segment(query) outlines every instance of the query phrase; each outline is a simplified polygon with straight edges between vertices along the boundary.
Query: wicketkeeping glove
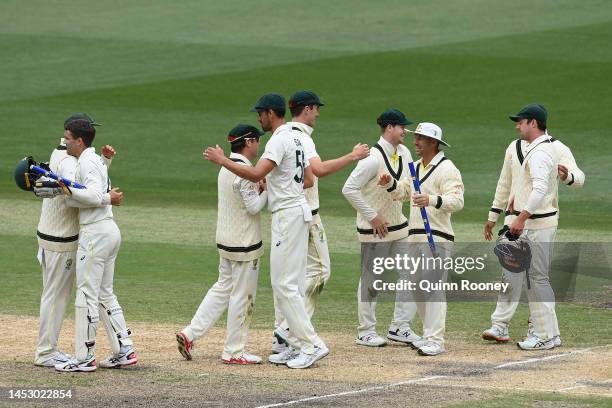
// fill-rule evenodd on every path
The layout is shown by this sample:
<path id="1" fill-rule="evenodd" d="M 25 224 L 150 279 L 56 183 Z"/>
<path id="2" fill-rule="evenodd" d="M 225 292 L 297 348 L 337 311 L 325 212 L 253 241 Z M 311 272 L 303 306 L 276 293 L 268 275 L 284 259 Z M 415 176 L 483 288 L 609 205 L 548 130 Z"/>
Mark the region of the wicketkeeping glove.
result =
<path id="1" fill-rule="evenodd" d="M 58 195 L 62 195 L 64 194 L 63 190 L 59 187 L 34 187 L 33 191 L 36 196 L 40 198 L 53 198 L 57 196 Z"/>

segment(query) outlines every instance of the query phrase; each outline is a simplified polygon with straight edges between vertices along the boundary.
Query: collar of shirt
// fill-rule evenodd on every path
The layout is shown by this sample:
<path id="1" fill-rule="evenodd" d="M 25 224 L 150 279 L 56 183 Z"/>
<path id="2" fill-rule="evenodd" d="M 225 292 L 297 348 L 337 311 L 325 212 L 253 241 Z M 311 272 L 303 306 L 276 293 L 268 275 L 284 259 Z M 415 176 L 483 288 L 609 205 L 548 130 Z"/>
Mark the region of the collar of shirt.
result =
<path id="1" fill-rule="evenodd" d="M 279 133 L 286 131 L 290 131 L 292 127 L 288 126 L 288 123 L 285 123 L 280 126 L 273 132 L 271 136 L 274 136 Z"/>
<path id="2" fill-rule="evenodd" d="M 527 149 L 529 150 L 533 148 L 539 144 L 540 143 L 544 141 L 550 140 L 550 136 L 546 133 L 537 138 L 532 142 L 527 144 Z"/>
<path id="3" fill-rule="evenodd" d="M 390 157 L 393 164 L 397 164 L 399 157 L 398 155 L 399 145 L 397 149 L 393 147 L 393 145 L 381 136 L 378 142 L 378 144 L 382 147 L 384 152 Z"/>
<path id="4" fill-rule="evenodd" d="M 230 159 L 234 158 L 243 160 L 246 164 L 251 165 L 252 165 L 249 159 L 244 156 L 244 155 L 237 153 L 232 152 L 229 157 L 230 157 Z"/>
<path id="5" fill-rule="evenodd" d="M 439 151 L 426 166 L 423 167 L 423 170 L 429 169 L 432 165 L 436 167 L 445 156 L 443 151 Z M 422 165 L 422 158 L 417 161 L 418 164 L 420 162 Z"/>
<path id="6" fill-rule="evenodd" d="M 80 161 L 88 156 L 93 155 L 95 155 L 95 148 L 93 147 L 88 147 L 82 152 L 78 160 Z"/>
<path id="7" fill-rule="evenodd" d="M 383 149 L 386 154 L 390 157 L 396 154 L 397 153 L 397 149 L 390 143 L 385 139 L 381 136 L 378 142 L 378 143 Z"/>
<path id="8" fill-rule="evenodd" d="M 299 122 L 294 122 L 290 121 L 292 122 L 287 122 L 287 125 L 292 127 L 296 127 L 300 129 L 303 132 L 310 136 L 314 130 L 313 128 L 303 123 Z"/>
<path id="9" fill-rule="evenodd" d="M 66 146 L 65 142 L 65 138 L 61 137 L 63 138 L 60 138 L 60 145 L 62 146 Z"/>

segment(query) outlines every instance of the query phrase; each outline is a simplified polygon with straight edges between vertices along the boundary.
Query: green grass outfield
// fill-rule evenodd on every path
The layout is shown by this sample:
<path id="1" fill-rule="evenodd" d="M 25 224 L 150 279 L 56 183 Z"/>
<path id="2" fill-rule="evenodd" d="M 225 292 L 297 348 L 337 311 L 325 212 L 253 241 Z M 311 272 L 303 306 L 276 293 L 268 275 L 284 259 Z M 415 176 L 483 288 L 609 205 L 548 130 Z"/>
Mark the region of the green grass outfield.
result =
<path id="1" fill-rule="evenodd" d="M 465 209 L 453 216 L 458 241 L 478 241 L 492 199 L 505 148 L 517 136 L 507 116 L 529 102 L 540 102 L 549 108 L 549 132 L 570 146 L 588 181 L 581 191 L 560 187 L 561 214 L 560 237 L 569 241 L 612 241 L 610 138 L 609 90 L 612 73 L 612 2 L 595 0 L 513 1 L 459 0 L 455 1 L 307 2 L 271 1 L 264 5 L 247 1 L 221 2 L 186 1 L 171 5 L 162 1 L 109 2 L 11 1 L 0 3 L 0 301 L 0 313 L 37 314 L 41 281 L 35 257 L 37 246 L 34 237 L 40 203 L 30 195 L 17 190 L 12 179 L 15 163 L 26 154 L 45 161 L 61 135 L 63 119 L 72 111 L 86 111 L 101 123 L 95 145 L 113 144 L 119 152 L 111 170 L 113 183 L 125 192 L 125 205 L 114 210 L 124 238 L 114 283 L 129 320 L 160 321 L 185 325 L 216 276 L 217 256 L 214 246 L 217 167 L 200 158 L 204 146 L 224 143 L 226 132 L 238 122 L 256 124 L 256 116 L 248 111 L 261 94 L 274 91 L 289 95 L 299 89 L 314 89 L 325 102 L 314 136 L 323 160 L 348 152 L 356 142 L 374 143 L 379 138 L 375 119 L 386 107 L 400 107 L 412 120 L 438 122 L 451 146 L 447 153 L 461 171 L 465 185 Z M 315 319 L 319 330 L 352 332 L 356 325 L 356 294 L 359 248 L 354 231 L 354 212 L 339 192 L 351 168 L 320 181 L 321 213 L 329 234 L 333 274 Z M 558 305 L 561 328 L 567 345 L 602 344 L 612 338 L 609 310 L 591 303 Z M 449 338 L 478 342 L 478 332 L 487 326 L 493 303 L 450 303 L 448 318 Z M 271 328 L 273 318 L 267 258 L 262 265 L 255 319 L 257 328 Z M 510 335 L 522 337 L 528 308 L 522 304 Z M 391 304 L 383 304 L 380 314 L 384 327 L 391 312 Z M 598 337 L 584 335 L 591 327 L 598 327 Z"/>

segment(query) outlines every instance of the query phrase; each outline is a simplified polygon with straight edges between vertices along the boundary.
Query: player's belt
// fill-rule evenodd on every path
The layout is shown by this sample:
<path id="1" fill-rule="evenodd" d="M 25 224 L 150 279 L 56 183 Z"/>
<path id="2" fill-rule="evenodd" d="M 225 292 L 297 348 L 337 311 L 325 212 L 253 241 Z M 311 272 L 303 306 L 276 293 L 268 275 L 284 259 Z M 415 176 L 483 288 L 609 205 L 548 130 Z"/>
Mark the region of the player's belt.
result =
<path id="1" fill-rule="evenodd" d="M 233 247 L 227 246 L 217 243 L 217 248 L 228 252 L 250 252 L 258 249 L 262 247 L 263 245 L 262 240 L 258 243 L 247 247 Z"/>
<path id="2" fill-rule="evenodd" d="M 37 236 L 42 239 L 48 241 L 52 242 L 67 243 L 71 242 L 78 241 L 79 236 L 78 234 L 74 236 L 68 237 L 58 237 L 49 235 L 42 233 L 39 231 L 37 231 Z"/>
<path id="3" fill-rule="evenodd" d="M 405 222 L 401 224 L 388 227 L 387 230 L 390 232 L 397 231 L 407 227 L 408 225 L 408 221 Z M 361 234 L 373 235 L 374 231 L 373 229 L 362 229 L 358 227 L 357 226 L 357 231 Z"/>
<path id="4" fill-rule="evenodd" d="M 443 238 L 449 241 L 454 241 L 454 236 L 450 234 L 448 234 L 438 230 L 432 229 L 432 235 L 435 235 Z M 409 236 L 411 235 L 426 234 L 426 233 L 425 229 L 410 229 L 409 232 Z"/>
<path id="5" fill-rule="evenodd" d="M 544 218 L 556 215 L 558 211 L 554 211 L 554 212 L 545 213 L 541 214 L 534 214 L 529 217 L 529 219 L 533 219 Z M 506 211 L 505 214 L 506 216 L 510 215 L 519 216 L 520 212 L 519 211 L 515 211 L 511 212 L 512 211 Z"/>
<path id="6" fill-rule="evenodd" d="M 312 216 L 317 215 L 319 211 L 319 209 L 316 209 L 311 211 Z"/>

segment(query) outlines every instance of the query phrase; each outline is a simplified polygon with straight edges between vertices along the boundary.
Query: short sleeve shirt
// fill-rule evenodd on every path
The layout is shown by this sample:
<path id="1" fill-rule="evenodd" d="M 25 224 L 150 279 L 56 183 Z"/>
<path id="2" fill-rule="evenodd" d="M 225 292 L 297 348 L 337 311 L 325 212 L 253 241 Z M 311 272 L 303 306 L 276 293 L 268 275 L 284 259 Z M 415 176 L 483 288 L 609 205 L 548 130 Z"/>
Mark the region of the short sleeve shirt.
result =
<path id="1" fill-rule="evenodd" d="M 302 205 L 305 201 L 303 187 L 305 170 L 308 165 L 304 149 L 304 137 L 300 136 L 297 132 L 293 132 L 290 127 L 286 125 L 282 125 L 274 133 L 266 145 L 262 158 L 270 160 L 274 162 L 277 166 L 267 175 L 268 203 L 268 207 L 271 212 Z"/>

